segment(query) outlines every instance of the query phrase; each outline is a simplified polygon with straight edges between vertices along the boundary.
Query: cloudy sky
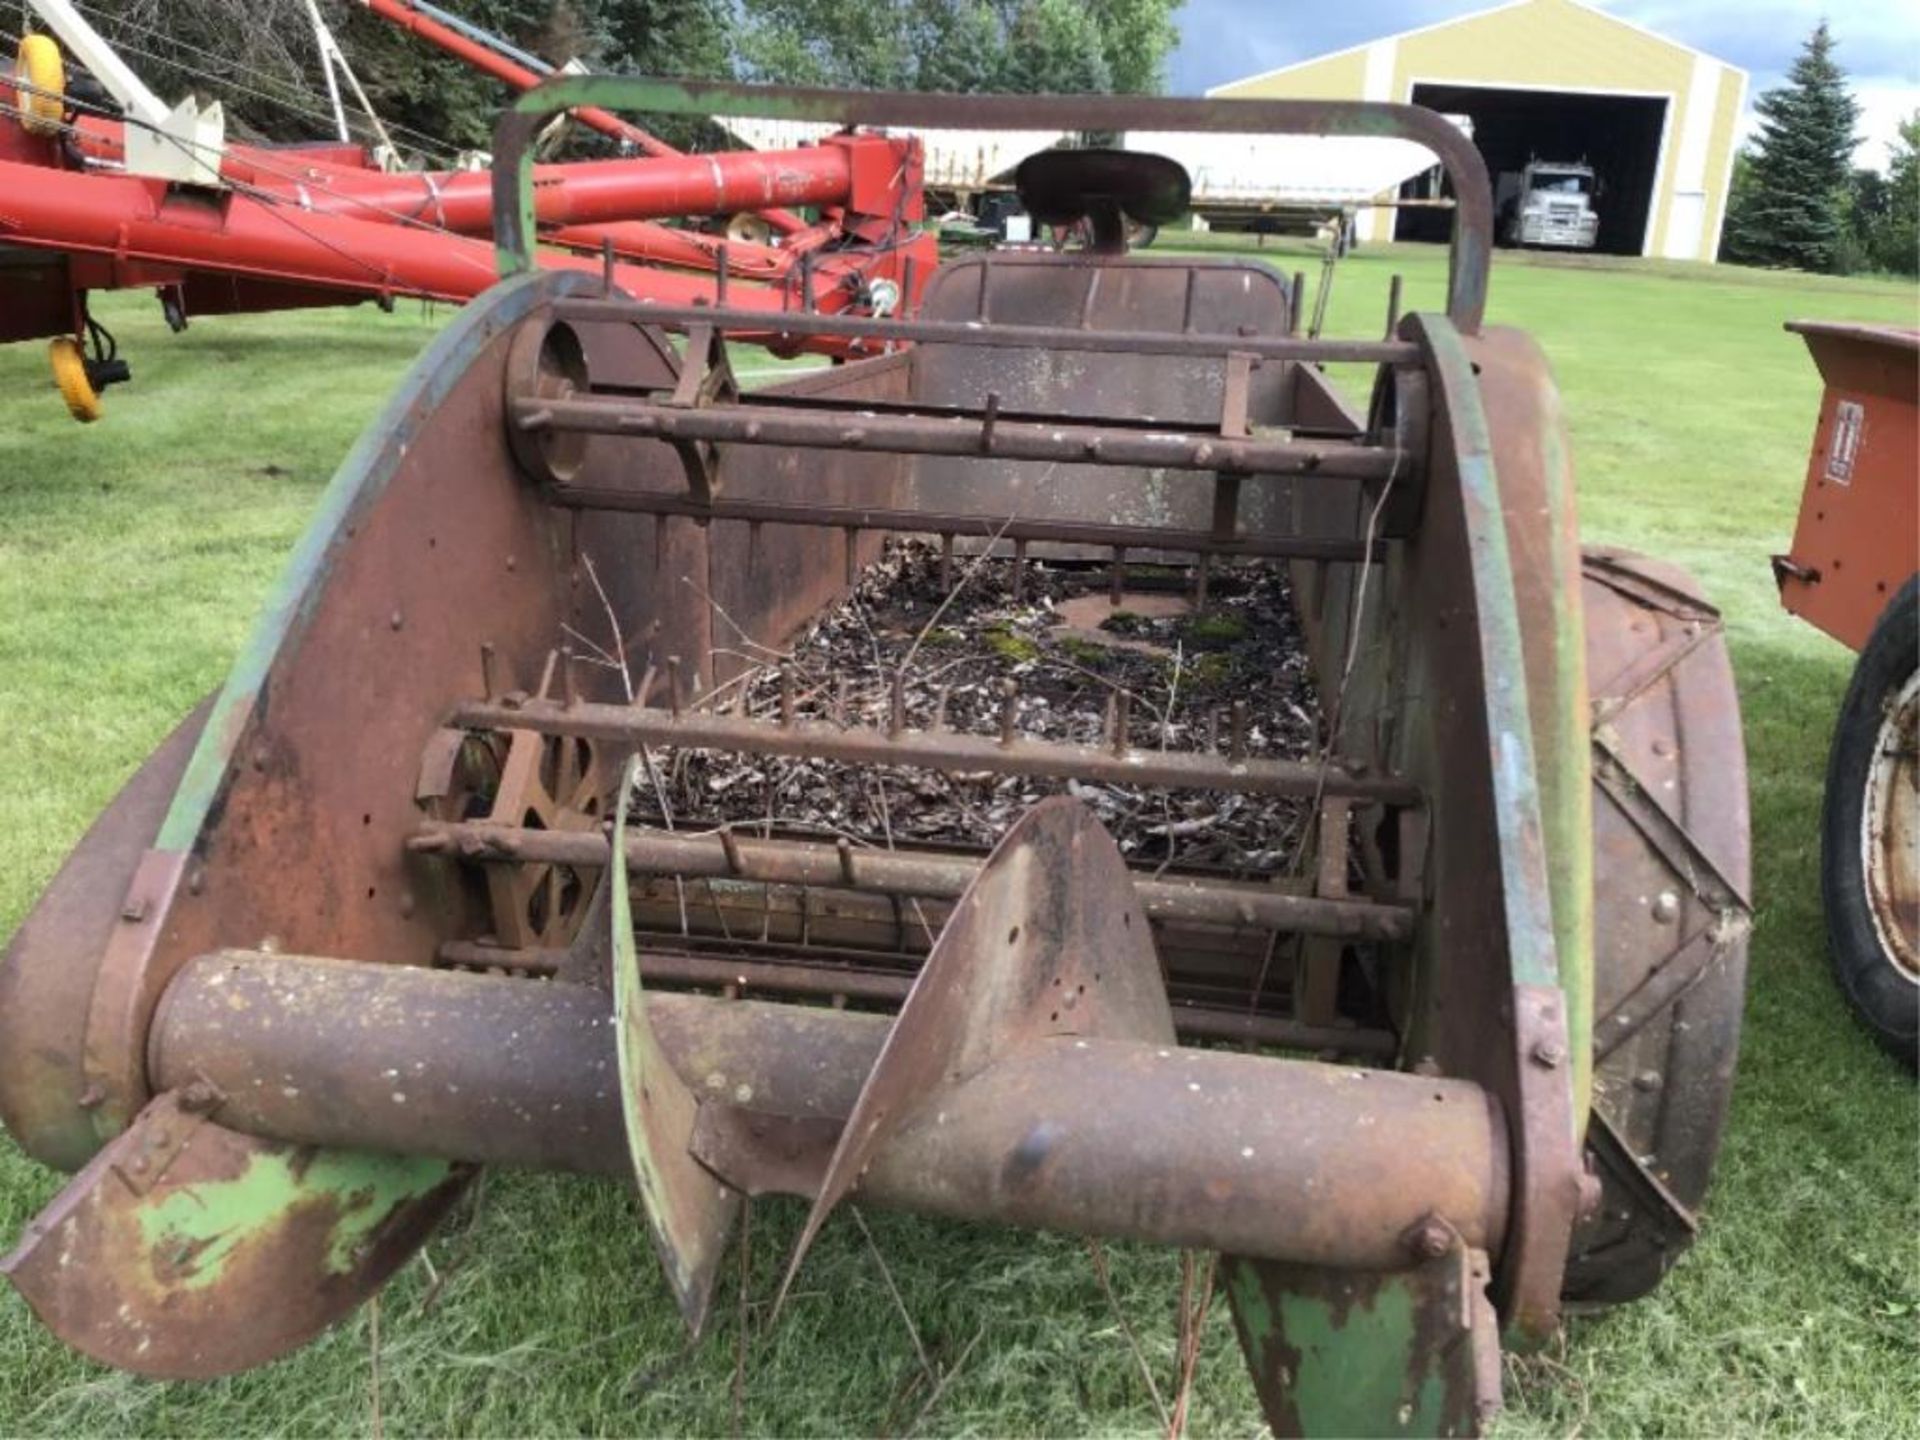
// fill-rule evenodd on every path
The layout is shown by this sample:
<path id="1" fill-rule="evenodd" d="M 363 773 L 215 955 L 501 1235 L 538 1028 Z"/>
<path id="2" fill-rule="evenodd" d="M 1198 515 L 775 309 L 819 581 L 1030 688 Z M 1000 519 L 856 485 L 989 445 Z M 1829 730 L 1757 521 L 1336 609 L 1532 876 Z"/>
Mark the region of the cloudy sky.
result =
<path id="1" fill-rule="evenodd" d="M 1750 96 L 1780 83 L 1806 35 L 1824 14 L 1838 39 L 1838 59 L 1848 72 L 1862 106 L 1860 163 L 1884 168 L 1886 146 L 1900 117 L 1920 108 L 1920 5 L 1913 0 L 1596 0 L 1599 8 L 1716 56 L 1750 72 Z M 1177 17 L 1183 40 L 1169 67 L 1173 93 L 1198 93 L 1209 87 L 1408 29 L 1489 8 L 1491 0 L 1338 0 L 1186 0 Z"/>

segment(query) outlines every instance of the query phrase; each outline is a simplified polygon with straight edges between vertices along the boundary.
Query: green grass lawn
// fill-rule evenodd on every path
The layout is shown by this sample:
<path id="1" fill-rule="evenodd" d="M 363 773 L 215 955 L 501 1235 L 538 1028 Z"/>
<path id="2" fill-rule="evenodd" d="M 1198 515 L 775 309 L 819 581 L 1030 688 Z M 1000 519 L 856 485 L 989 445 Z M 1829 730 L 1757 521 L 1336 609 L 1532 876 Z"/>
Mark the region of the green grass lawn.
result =
<path id="1" fill-rule="evenodd" d="M 1920 1192 L 1914 1083 L 1854 1029 L 1827 977 L 1817 890 L 1817 819 L 1826 743 L 1852 657 L 1777 607 L 1766 559 L 1789 538 L 1820 387 L 1788 317 L 1915 321 L 1914 288 L 1667 265 L 1573 266 L 1502 257 L 1492 287 L 1491 319 L 1532 330 L 1552 359 L 1572 425 L 1586 538 L 1638 547 L 1688 565 L 1728 613 L 1752 765 L 1757 914 L 1746 1038 L 1731 1124 L 1700 1240 L 1655 1298 L 1607 1317 L 1575 1321 L 1551 1354 L 1509 1363 L 1506 1434 L 1912 1434 L 1920 1411 Z M 101 304 L 139 378 L 108 396 L 109 419 L 85 430 L 66 420 L 35 345 L 0 348 L 0 936 L 10 932 L 90 820 L 184 709 L 220 680 L 329 472 L 438 322 L 412 309 L 208 321 L 170 337 L 152 303 L 116 296 Z M 0 1301 L 0 1433 L 334 1434 L 397 1433 L 727 1433 L 733 1426 L 737 1290 L 723 1287 L 709 1339 L 688 1352 L 627 1192 L 563 1177 L 498 1174 L 428 1248 L 432 1268 L 412 1264 L 380 1300 L 378 1386 L 365 1312 L 280 1365 L 197 1387 L 146 1383 L 81 1362 L 40 1329 L 10 1291 Z M 739 1422 L 749 1432 L 1085 1433 L 1153 1431 L 1155 1414 L 1081 1245 L 1065 1239 L 875 1215 L 871 1226 L 923 1341 L 938 1362 L 965 1361 L 930 1412 L 907 1390 L 918 1364 L 873 1256 L 844 1218 L 817 1245 L 780 1326 L 755 1338 Z M 1339 272 L 1330 331 L 1375 334 L 1393 270 L 1407 273 L 1409 306 L 1438 305 L 1443 271 L 1436 252 L 1413 248 L 1358 254 Z M 1172 1368 L 1179 1259 L 1164 1250 L 1113 1249 L 1114 1287 L 1165 1389 Z M 1222 1311 L 1208 1329 L 1191 1428 L 1201 1434 L 1258 1432 L 1261 1421 Z M 0 1140 L 0 1240 L 12 1236 L 57 1189 L 57 1181 Z M 801 1217 L 798 1205 L 763 1203 L 754 1211 L 751 1297 L 768 1297 Z"/>

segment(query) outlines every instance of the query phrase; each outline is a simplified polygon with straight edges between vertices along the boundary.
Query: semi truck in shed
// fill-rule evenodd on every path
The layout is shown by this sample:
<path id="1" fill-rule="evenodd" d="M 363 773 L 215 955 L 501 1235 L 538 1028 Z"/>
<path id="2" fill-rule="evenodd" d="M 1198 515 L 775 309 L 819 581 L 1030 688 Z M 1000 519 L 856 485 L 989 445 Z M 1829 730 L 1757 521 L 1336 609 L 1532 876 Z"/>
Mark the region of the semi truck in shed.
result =
<path id="1" fill-rule="evenodd" d="M 1588 163 L 1535 160 L 1531 160 L 1522 170 L 1502 173 L 1497 183 L 1498 236 L 1506 244 L 1515 246 L 1591 250 L 1595 247 L 1599 231 L 1598 182 L 1593 168 Z"/>

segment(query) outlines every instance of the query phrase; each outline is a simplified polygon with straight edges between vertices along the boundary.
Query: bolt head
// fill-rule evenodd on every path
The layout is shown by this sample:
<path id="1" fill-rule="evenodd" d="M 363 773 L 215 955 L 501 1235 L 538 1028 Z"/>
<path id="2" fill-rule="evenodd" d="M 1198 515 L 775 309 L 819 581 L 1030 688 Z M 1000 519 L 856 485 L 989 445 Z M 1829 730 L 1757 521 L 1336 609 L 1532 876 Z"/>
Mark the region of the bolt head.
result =
<path id="1" fill-rule="evenodd" d="M 1533 1047 L 1531 1054 L 1533 1061 L 1544 1068 L 1553 1069 L 1561 1065 L 1566 1060 L 1566 1052 L 1563 1046 L 1554 1041 L 1542 1040 Z"/>
<path id="2" fill-rule="evenodd" d="M 1428 1219 L 1416 1227 L 1410 1238 L 1410 1245 L 1415 1254 L 1424 1259 L 1435 1259 L 1447 1253 L 1451 1243 L 1451 1237 L 1447 1227 L 1437 1219 Z"/>

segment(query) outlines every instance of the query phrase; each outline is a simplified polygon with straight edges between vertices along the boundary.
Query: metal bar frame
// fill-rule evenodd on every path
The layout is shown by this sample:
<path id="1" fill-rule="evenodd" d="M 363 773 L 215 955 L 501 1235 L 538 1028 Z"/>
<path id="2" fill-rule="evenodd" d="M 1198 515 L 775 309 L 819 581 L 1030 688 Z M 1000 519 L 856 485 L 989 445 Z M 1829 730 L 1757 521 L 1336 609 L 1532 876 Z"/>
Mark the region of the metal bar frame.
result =
<path id="1" fill-rule="evenodd" d="M 1417 364 L 1422 360 L 1416 344 L 1394 340 L 1319 340 L 1170 331 L 1096 330 L 1057 326 L 856 317 L 803 310 L 781 312 L 776 321 L 763 311 L 734 310 L 721 305 L 682 305 L 649 300 L 588 297 L 555 301 L 553 315 L 560 320 L 594 322 L 642 322 L 676 329 L 698 324 L 724 329 L 778 327 L 781 337 L 830 336 L 885 342 L 936 343 L 994 348 L 1026 348 L 1207 358 L 1243 353 L 1259 359 L 1343 363 Z"/>
<path id="2" fill-rule="evenodd" d="M 1147 555 L 1171 553 L 1330 561 L 1384 560 L 1387 541 L 1377 538 L 1372 545 L 1354 538 L 1243 534 L 1227 538 L 1209 532 L 1083 522 L 1019 519 L 975 513 L 803 504 L 718 497 L 706 503 L 683 491 L 655 491 L 559 483 L 543 492 L 549 503 L 562 508 L 611 511 L 752 524 L 785 524 L 856 531 L 873 529 L 908 534 L 975 537 L 1005 542 L 1044 542 L 1105 548 Z"/>
<path id="3" fill-rule="evenodd" d="M 519 96 L 496 124 L 493 143 L 495 236 L 501 273 L 509 276 L 531 268 L 535 233 L 530 158 L 534 136 L 547 116 L 584 105 L 636 112 L 709 117 L 718 114 L 888 128 L 1054 129 L 1080 132 L 1171 131 L 1395 137 L 1421 144 L 1438 158 L 1457 195 L 1450 249 L 1447 314 L 1462 334 L 1478 334 L 1484 317 L 1493 235 L 1492 197 L 1485 162 L 1468 138 L 1436 112 L 1412 105 L 1298 100 L 1150 99 L 1133 96 L 1000 96 L 856 92 L 633 77 L 570 76 L 554 78 Z"/>
<path id="4" fill-rule="evenodd" d="M 1405 467 L 1404 457 L 1394 448 L 1335 441 L 1301 441 L 1117 430 L 1099 425 L 971 420 L 943 416 L 795 414 L 769 403 L 709 403 L 687 406 L 619 397 L 546 398 L 525 394 L 510 399 L 511 423 L 528 432 L 552 431 L 667 438 L 672 440 L 1009 460 L 1036 460 L 1258 475 L 1307 475 L 1383 481 Z"/>
<path id="5" fill-rule="evenodd" d="M 455 705 L 447 724 L 483 732 L 520 729 L 620 743 L 725 750 L 924 769 L 977 771 L 1142 786 L 1222 790 L 1261 795 L 1346 796 L 1382 804 L 1411 806 L 1423 803 L 1420 788 L 1398 776 L 1364 773 L 1335 757 L 1326 764 L 1180 751 L 1167 752 L 1043 741 L 1008 732 L 996 737 L 946 731 L 906 730 L 894 735 L 883 729 L 809 720 L 779 723 L 691 710 L 680 713 L 650 707 L 531 699 L 519 704 L 482 700 Z"/>
<path id="6" fill-rule="evenodd" d="M 629 872 L 840 888 L 876 894 L 949 899 L 960 897 L 980 870 L 981 860 L 970 857 L 881 851 L 803 841 L 740 839 L 730 834 L 688 835 L 635 832 L 626 839 L 625 856 Z M 1414 917 L 1412 907 L 1349 899 L 1331 899 L 1284 893 L 1263 885 L 1135 875 L 1134 891 L 1149 919 L 1260 928 L 1360 939 L 1399 941 L 1412 938 Z M 611 844 L 601 832 L 546 830 L 468 822 L 426 824 L 408 843 L 416 853 L 442 853 L 493 863 L 530 862 L 597 868 L 608 864 Z"/>

